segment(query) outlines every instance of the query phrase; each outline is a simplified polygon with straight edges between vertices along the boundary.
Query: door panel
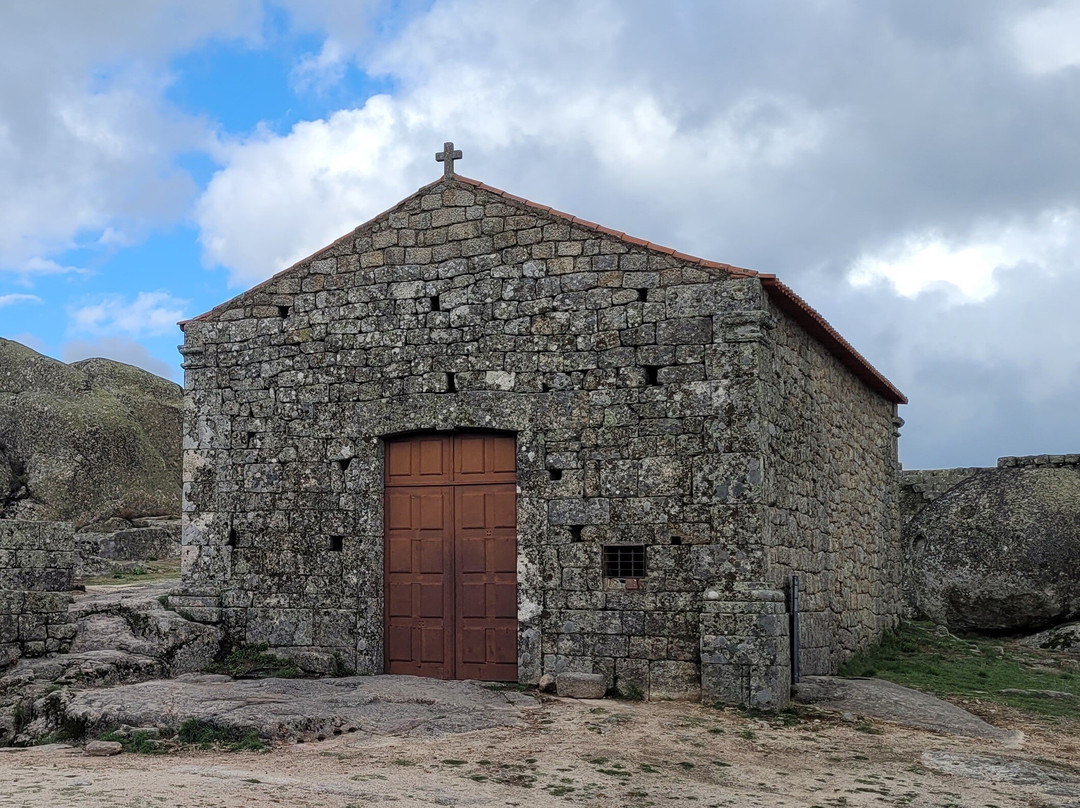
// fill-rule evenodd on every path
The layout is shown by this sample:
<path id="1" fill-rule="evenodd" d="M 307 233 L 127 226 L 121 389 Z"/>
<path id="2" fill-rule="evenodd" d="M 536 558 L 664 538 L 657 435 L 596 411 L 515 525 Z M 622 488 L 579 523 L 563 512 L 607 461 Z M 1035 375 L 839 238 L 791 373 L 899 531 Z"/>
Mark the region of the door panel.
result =
<path id="1" fill-rule="evenodd" d="M 504 484 L 455 488 L 455 546 L 457 602 L 456 628 L 459 638 L 457 645 L 457 677 L 502 681 L 516 680 L 517 597 L 516 576 L 516 521 L 508 516 L 507 502 L 515 503 L 516 485 Z"/>
<path id="2" fill-rule="evenodd" d="M 420 485 L 443 484 L 451 482 L 452 467 L 453 438 L 443 435 L 422 435 L 387 442 L 385 462 L 387 485 Z"/>
<path id="3" fill-rule="evenodd" d="M 454 661 L 453 534 L 453 506 L 452 489 L 448 487 L 418 487 L 387 490 L 387 556 L 386 579 L 387 621 L 387 669 L 389 673 L 422 675 L 444 678 L 452 678 Z"/>
<path id="4" fill-rule="evenodd" d="M 386 442 L 386 668 L 388 672 L 448 678 L 517 681 L 516 484 L 515 443 L 513 437 L 485 434 L 434 435 L 428 433 Z"/>
<path id="5" fill-rule="evenodd" d="M 456 484 L 503 482 L 516 482 L 516 451 L 514 438 L 508 436 L 485 434 L 464 435 L 454 436 L 453 480 Z"/>

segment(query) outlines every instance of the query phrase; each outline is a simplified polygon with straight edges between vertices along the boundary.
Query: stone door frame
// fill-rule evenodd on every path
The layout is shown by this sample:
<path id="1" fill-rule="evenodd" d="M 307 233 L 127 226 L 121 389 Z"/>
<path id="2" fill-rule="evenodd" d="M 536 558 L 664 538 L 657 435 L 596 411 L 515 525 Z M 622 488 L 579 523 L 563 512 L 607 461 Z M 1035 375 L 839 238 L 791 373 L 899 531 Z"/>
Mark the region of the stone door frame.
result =
<path id="1" fill-rule="evenodd" d="M 378 432 L 371 437 L 377 445 L 372 478 L 380 480 L 380 491 L 371 493 L 372 500 L 377 500 L 380 517 L 384 518 L 385 499 L 382 492 L 385 471 L 386 441 L 416 433 L 433 432 L 495 432 L 515 437 L 517 464 L 517 512 L 518 682 L 536 685 L 542 673 L 541 618 L 543 607 L 543 591 L 541 579 L 541 549 L 547 542 L 547 497 L 537 490 L 538 482 L 549 478 L 544 465 L 546 455 L 542 433 L 538 429 L 546 419 L 527 399 L 509 394 L 489 393 L 473 406 L 464 406 L 459 395 L 457 405 L 436 413 L 436 418 L 424 417 L 423 412 L 431 408 L 395 407 L 393 413 L 378 407 L 369 414 L 369 423 L 398 427 Z M 378 617 L 382 626 L 378 635 L 383 645 L 372 655 L 383 666 L 385 659 L 385 603 Z M 381 556 L 373 561 L 382 580 L 385 548 L 380 544 Z M 385 526 L 380 524 L 380 541 L 385 541 Z"/>

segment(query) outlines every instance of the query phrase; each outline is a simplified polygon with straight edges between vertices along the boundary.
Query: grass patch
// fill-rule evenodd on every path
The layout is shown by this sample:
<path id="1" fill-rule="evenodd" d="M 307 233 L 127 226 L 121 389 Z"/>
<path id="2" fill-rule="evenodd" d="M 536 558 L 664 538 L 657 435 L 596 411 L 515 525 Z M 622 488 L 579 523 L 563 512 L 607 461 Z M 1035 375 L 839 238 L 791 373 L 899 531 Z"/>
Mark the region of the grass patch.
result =
<path id="1" fill-rule="evenodd" d="M 514 682 L 486 682 L 482 685 L 487 689 L 497 692 L 529 692 L 535 690 L 535 686 L 527 684 Z"/>
<path id="2" fill-rule="evenodd" d="M 154 731 L 144 730 L 139 730 L 129 734 L 112 731 L 101 734 L 97 740 L 117 742 L 121 744 L 125 752 L 136 754 L 147 754 L 151 755 L 164 754 L 171 751 L 168 745 L 163 744 L 158 733 Z"/>
<path id="3" fill-rule="evenodd" d="M 301 676 L 301 670 L 293 663 L 268 652 L 268 644 L 262 644 L 237 646 L 220 662 L 213 663 L 209 668 L 210 672 L 228 675 L 237 678 L 297 678 Z"/>
<path id="4" fill-rule="evenodd" d="M 177 740 L 183 744 L 203 749 L 212 748 L 223 748 L 229 751 L 261 751 L 268 748 L 267 743 L 254 732 L 245 732 L 237 728 L 221 727 L 200 719 L 190 718 L 182 723 L 177 733 Z"/>
<path id="5" fill-rule="evenodd" d="M 905 622 L 895 631 L 885 635 L 879 644 L 853 657 L 839 672 L 845 676 L 876 677 L 943 696 L 970 698 L 1003 704 L 1037 715 L 1059 717 L 1075 717 L 1080 706 L 1080 673 L 1051 669 L 1054 662 L 1052 653 L 1029 649 L 1001 654 L 1002 641 L 978 637 L 962 638 L 951 636 L 938 637 L 933 634 L 933 625 L 927 622 Z M 1076 698 L 1045 698 L 1034 695 L 999 692 L 1000 690 L 1055 690 L 1073 694 Z"/>
<path id="6" fill-rule="evenodd" d="M 646 695 L 643 689 L 633 682 L 620 681 L 610 692 L 611 697 L 622 700 L 639 702 L 645 700 Z"/>
<path id="7" fill-rule="evenodd" d="M 268 744 L 254 732 L 244 732 L 235 728 L 220 727 L 200 719 L 190 718 L 184 721 L 176 732 L 169 730 L 145 730 L 123 731 L 116 729 L 99 734 L 97 740 L 119 742 L 127 753 L 152 755 L 165 754 L 183 747 L 232 751 L 262 751 L 268 748 Z"/>
<path id="8" fill-rule="evenodd" d="M 543 787 L 552 795 L 555 796 L 565 796 L 575 791 L 576 787 L 565 784 L 559 783 L 557 784 L 549 784 Z"/>

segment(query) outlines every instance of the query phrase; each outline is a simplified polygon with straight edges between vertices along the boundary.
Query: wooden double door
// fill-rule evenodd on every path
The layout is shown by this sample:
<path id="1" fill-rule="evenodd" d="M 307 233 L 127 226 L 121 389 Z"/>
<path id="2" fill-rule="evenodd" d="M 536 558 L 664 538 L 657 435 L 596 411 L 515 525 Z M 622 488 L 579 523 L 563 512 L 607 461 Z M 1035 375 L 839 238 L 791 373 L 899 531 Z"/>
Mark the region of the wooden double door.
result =
<path id="1" fill-rule="evenodd" d="M 426 433 L 389 440 L 386 445 L 385 480 L 385 643 L 387 672 L 450 679 L 517 681 L 517 567 L 515 438 L 487 433 Z"/>

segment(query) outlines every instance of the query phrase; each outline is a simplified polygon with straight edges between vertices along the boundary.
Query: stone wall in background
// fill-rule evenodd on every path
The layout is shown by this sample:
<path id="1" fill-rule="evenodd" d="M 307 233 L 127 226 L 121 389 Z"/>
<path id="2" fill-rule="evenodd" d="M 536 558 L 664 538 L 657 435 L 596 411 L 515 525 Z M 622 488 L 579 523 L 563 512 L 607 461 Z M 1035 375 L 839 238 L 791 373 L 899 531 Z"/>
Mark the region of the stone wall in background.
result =
<path id="1" fill-rule="evenodd" d="M 1006 633 L 1030 631 L 1080 617 L 1080 453 L 999 458 L 996 467 L 903 471 L 901 476 L 905 595 L 913 613 L 958 630 Z"/>
<path id="2" fill-rule="evenodd" d="M 74 560 L 74 533 L 71 523 L 13 520 L 0 520 L 0 667 L 13 663 L 19 656 L 35 656 L 66 650 L 75 634 L 75 628 L 68 615 L 69 593 L 72 583 Z"/>
<path id="3" fill-rule="evenodd" d="M 129 570 L 149 561 L 180 560 L 181 520 L 168 517 L 147 517 L 128 520 L 115 518 L 79 531 L 75 537 L 76 560 L 75 571 L 76 578 L 87 578 L 112 572 Z"/>

